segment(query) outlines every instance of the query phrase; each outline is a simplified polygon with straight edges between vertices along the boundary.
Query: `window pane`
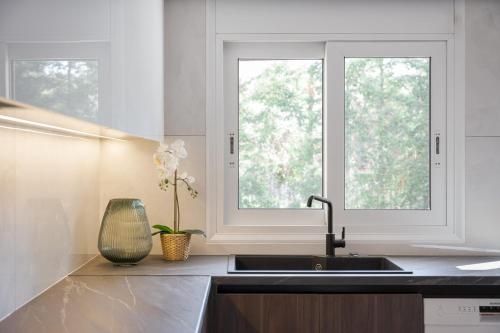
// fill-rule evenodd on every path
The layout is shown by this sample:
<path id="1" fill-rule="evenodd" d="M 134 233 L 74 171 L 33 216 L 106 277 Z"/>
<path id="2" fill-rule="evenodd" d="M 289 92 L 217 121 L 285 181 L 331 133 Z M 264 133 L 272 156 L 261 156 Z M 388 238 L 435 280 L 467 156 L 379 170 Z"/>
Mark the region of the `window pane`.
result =
<path id="1" fill-rule="evenodd" d="M 430 209 L 430 204 L 430 103 L 429 58 L 345 58 L 345 209 Z"/>
<path id="2" fill-rule="evenodd" d="M 17 100 L 36 106 L 78 117 L 91 120 L 97 120 L 98 110 L 98 62 L 94 60 L 73 60 L 69 61 L 61 60 L 19 60 L 13 62 L 13 68 L 14 84 L 13 97 Z"/>
<path id="3" fill-rule="evenodd" d="M 323 71 L 322 60 L 239 60 L 239 208 L 305 208 L 308 196 L 312 194 L 322 195 L 322 113 Z"/>

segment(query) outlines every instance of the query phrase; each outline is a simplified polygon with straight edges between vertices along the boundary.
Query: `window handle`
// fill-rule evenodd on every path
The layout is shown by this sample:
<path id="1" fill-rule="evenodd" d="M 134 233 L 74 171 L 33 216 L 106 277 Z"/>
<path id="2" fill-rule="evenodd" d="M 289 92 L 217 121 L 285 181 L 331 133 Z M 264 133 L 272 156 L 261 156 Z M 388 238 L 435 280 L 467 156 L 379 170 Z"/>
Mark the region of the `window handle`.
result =
<path id="1" fill-rule="evenodd" d="M 438 135 L 436 135 L 435 139 L 436 155 L 439 155 L 440 153 L 440 136 Z"/>
<path id="2" fill-rule="evenodd" d="M 234 153 L 234 138 L 235 134 L 231 132 L 230 134 L 229 132 L 229 152 L 232 156 Z"/>

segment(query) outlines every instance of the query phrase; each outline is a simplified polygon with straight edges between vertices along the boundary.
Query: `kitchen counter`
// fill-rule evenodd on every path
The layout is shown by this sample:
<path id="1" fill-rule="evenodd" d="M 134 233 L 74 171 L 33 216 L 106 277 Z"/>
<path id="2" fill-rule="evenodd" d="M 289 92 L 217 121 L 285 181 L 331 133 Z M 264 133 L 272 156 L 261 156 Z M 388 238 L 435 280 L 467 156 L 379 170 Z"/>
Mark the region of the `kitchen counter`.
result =
<path id="1" fill-rule="evenodd" d="M 210 277 L 205 276 L 68 276 L 41 295 L 19 309 L 0 323 L 0 332 L 5 333 L 45 332 L 49 333 L 68 332 L 74 333 L 85 332 L 198 332 L 203 323 L 203 318 L 210 288 Z"/>
<path id="2" fill-rule="evenodd" d="M 367 275 L 317 274 L 294 275 L 272 274 L 227 274 L 228 256 L 192 256 L 187 262 L 166 262 L 159 256 L 151 255 L 135 266 L 127 267 L 114 266 L 101 257 L 97 257 L 15 312 L 0 323 L 0 332 L 141 332 L 198 332 L 202 330 L 211 286 L 214 292 L 245 292 L 262 291 L 285 292 L 298 291 L 309 292 L 419 292 L 429 297 L 459 295 L 500 297 L 500 257 L 388 257 L 403 269 L 414 272 L 409 275 Z"/>

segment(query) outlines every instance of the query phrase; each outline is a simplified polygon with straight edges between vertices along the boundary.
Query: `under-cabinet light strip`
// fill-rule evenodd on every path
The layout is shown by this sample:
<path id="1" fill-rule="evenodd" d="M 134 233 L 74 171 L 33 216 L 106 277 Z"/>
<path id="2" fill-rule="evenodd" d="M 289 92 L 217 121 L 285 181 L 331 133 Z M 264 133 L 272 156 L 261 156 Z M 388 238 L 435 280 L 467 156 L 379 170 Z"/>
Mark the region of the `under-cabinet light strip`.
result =
<path id="1" fill-rule="evenodd" d="M 125 141 L 125 140 L 117 138 L 95 134 L 85 132 L 77 130 L 65 128 L 63 127 L 46 124 L 38 122 L 31 121 L 10 116 L 0 115 L 0 121 L 6 121 L 12 123 L 25 125 L 27 126 L 40 128 L 53 131 L 62 132 L 68 134 L 79 136 L 84 136 L 93 138 L 106 139 L 112 140 Z"/>
<path id="2" fill-rule="evenodd" d="M 30 133 L 41 134 L 51 136 L 63 137 L 65 138 L 78 139 L 85 140 L 86 138 L 80 136 L 63 134 L 47 131 L 31 129 L 20 127 L 19 127 L 0 125 L 0 129 L 5 129 L 24 132 Z"/>

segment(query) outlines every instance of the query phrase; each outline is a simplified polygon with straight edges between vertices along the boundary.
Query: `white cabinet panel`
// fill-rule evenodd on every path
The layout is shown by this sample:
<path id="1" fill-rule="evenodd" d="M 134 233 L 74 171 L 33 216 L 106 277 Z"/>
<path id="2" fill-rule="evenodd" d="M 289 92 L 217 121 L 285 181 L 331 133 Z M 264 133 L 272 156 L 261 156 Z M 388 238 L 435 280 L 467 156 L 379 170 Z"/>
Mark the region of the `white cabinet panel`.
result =
<path id="1" fill-rule="evenodd" d="M 110 57 L 112 94 L 112 121 L 113 127 L 140 136 L 160 140 L 163 135 L 164 91 L 163 82 L 164 78 L 163 37 L 163 0 L 138 1 L 122 0 L 112 0 L 111 35 L 111 53 Z"/>
<path id="2" fill-rule="evenodd" d="M 21 102 L 107 126 L 111 126 L 110 89 L 111 83 L 109 75 L 109 42 L 32 42 L 7 43 L 6 53 L 9 66 L 8 97 Z"/>
<path id="3" fill-rule="evenodd" d="M 30 104 L 90 121 L 138 136 L 158 140 L 163 136 L 164 116 L 163 4 L 163 0 L 134 1 L 123 0 L 21 0 L 0 2 L 0 47 L 0 62 L 7 64 L 0 69 L 0 94 Z M 32 14 L 38 8 L 39 15 Z M 3 22 L 3 16 L 9 17 Z"/>
<path id="4" fill-rule="evenodd" d="M 110 0 L 2 0 L 0 4 L 0 40 L 11 41 L 93 41 L 109 39 Z"/>
<path id="5" fill-rule="evenodd" d="M 466 82 L 467 100 L 467 135 L 474 136 L 500 136 L 500 94 L 498 93 L 500 85 L 500 1 L 492 0 L 482 0 L 480 1 L 468 1 L 466 9 L 466 56 L 467 78 Z"/>
<path id="6" fill-rule="evenodd" d="M 165 5 L 165 47 L 167 51 L 165 59 L 165 132 L 168 135 L 205 135 L 205 129 L 205 0 L 166 0 Z"/>
<path id="7" fill-rule="evenodd" d="M 5 97 L 7 96 L 6 85 L 6 66 L 4 66 L 6 65 L 0 66 L 0 97 Z M 7 49 L 5 43 L 0 42 L 0 64 L 6 64 L 7 58 L 6 59 L 7 53 Z"/>
<path id="8" fill-rule="evenodd" d="M 365 0 L 352 1 L 348 0 L 256 0 L 252 1 L 244 0 L 216 0 L 216 33 L 453 33 L 454 5 L 453 0 L 433 1 Z"/>
<path id="9" fill-rule="evenodd" d="M 467 228 L 467 241 L 471 246 L 479 248 L 493 248 L 500 249 L 500 138 L 468 138 L 466 147 L 467 155 L 466 172 L 467 186 L 466 190 L 467 196 L 466 200 L 467 202 L 466 212 L 467 220 L 466 224 Z"/>

